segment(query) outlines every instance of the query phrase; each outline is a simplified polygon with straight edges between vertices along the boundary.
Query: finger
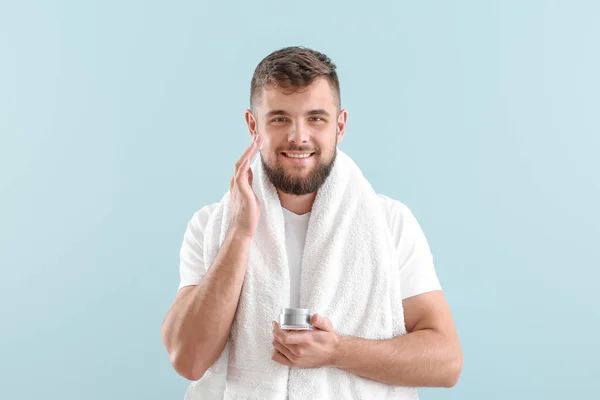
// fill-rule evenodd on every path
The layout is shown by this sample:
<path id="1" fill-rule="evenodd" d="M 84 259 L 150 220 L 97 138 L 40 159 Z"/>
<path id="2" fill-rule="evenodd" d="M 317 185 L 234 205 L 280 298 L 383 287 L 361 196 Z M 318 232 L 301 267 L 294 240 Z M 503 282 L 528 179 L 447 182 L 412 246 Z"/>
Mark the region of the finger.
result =
<path id="1" fill-rule="evenodd" d="M 285 357 L 288 361 L 293 363 L 297 360 L 297 356 L 291 353 L 289 349 L 288 349 L 280 343 L 275 340 L 274 339 L 273 344 L 273 345 L 276 351 L 277 351 Z"/>
<path id="2" fill-rule="evenodd" d="M 308 343 L 311 339 L 312 332 L 308 331 L 287 331 L 280 328 L 278 323 L 272 320 L 273 333 L 274 337 L 276 337 L 279 342 L 287 346 L 290 345 L 297 345 L 304 344 Z"/>
<path id="3" fill-rule="evenodd" d="M 293 363 L 286 357 L 280 352 L 276 349 L 274 349 L 271 359 L 276 362 L 283 365 L 289 366 L 289 367 L 293 366 Z"/>
<path id="4" fill-rule="evenodd" d="M 311 338 L 312 332 L 307 331 L 291 332 L 286 332 L 282 330 L 278 330 L 280 331 L 273 335 L 276 337 L 278 341 L 286 346 L 295 345 L 299 345 L 309 343 Z"/>
<path id="5" fill-rule="evenodd" d="M 263 141 L 264 140 L 262 136 L 263 135 L 257 135 L 255 142 L 256 142 L 256 146 L 254 148 L 251 152 L 250 159 L 252 159 L 258 152 L 262 147 Z"/>
<path id="6" fill-rule="evenodd" d="M 243 164 L 245 164 L 248 159 L 248 156 L 245 156 L 236 161 L 236 162 L 234 166 L 234 176 L 237 176 L 241 169 Z"/>
<path id="7" fill-rule="evenodd" d="M 248 183 L 251 188 L 253 176 L 250 167 L 250 163 L 252 159 L 256 154 L 262 145 L 263 140 L 262 136 L 258 135 L 247 150 L 245 151 L 243 156 L 236 162 L 235 167 L 235 171 L 234 175 L 238 180 L 245 176 L 244 173 L 250 171 L 251 176 L 248 179 Z M 244 182 L 239 181 L 240 185 Z"/>
<path id="8" fill-rule="evenodd" d="M 272 321 L 272 323 L 273 331 L 272 331 L 275 338 L 282 343 L 287 343 L 287 338 L 289 334 L 289 332 L 287 332 L 281 329 L 278 323 L 274 321 Z"/>
<path id="9" fill-rule="evenodd" d="M 247 158 L 251 160 L 261 148 L 263 141 L 263 139 L 261 135 L 256 135 L 253 140 L 252 142 L 242 155 L 240 158 L 240 160 Z"/>
<path id="10" fill-rule="evenodd" d="M 240 158 L 236 161 L 235 166 L 235 172 L 236 174 L 238 170 L 242 163 L 247 159 L 250 154 L 252 154 L 257 147 L 257 141 L 253 140 L 246 150 L 243 153 Z"/>
<path id="11" fill-rule="evenodd" d="M 250 151 L 246 158 L 248 162 L 248 167 L 254 157 L 257 153 L 262 145 L 262 140 L 263 140 L 261 136 L 258 136 L 256 140 L 253 142 L 254 144 L 253 148 L 251 145 Z M 250 171 L 249 167 L 247 170 Z M 250 184 L 251 186 L 251 181 Z"/>
<path id="12" fill-rule="evenodd" d="M 311 318 L 311 325 L 316 328 L 321 330 L 328 331 L 333 331 L 333 326 L 330 320 L 317 314 L 314 314 Z"/>
<path id="13" fill-rule="evenodd" d="M 248 183 L 250 187 L 252 187 L 253 179 L 253 173 L 251 168 L 249 169 L 248 170 Z"/>
<path id="14" fill-rule="evenodd" d="M 294 361 L 294 359 L 302 355 L 302 351 L 300 346 L 292 344 L 285 344 L 280 341 L 274 337 L 273 341 L 273 345 L 279 350 L 287 356 L 290 360 Z"/>
<path id="15" fill-rule="evenodd" d="M 238 185 L 244 185 L 244 183 L 247 183 L 247 170 L 248 172 L 250 165 L 249 166 L 250 161 L 247 157 L 238 168 L 238 169 L 235 176 L 235 180 Z"/>

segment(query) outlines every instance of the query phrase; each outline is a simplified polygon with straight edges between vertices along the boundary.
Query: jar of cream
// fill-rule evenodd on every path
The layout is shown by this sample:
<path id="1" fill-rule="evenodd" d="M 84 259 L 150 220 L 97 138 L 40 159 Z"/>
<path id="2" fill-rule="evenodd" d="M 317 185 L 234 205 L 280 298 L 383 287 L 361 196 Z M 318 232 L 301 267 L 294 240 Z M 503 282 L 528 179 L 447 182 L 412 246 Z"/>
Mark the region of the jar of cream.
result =
<path id="1" fill-rule="evenodd" d="M 308 309 L 296 308 L 283 308 L 279 317 L 279 321 L 280 329 L 291 330 L 313 330 L 310 320 L 312 316 Z"/>

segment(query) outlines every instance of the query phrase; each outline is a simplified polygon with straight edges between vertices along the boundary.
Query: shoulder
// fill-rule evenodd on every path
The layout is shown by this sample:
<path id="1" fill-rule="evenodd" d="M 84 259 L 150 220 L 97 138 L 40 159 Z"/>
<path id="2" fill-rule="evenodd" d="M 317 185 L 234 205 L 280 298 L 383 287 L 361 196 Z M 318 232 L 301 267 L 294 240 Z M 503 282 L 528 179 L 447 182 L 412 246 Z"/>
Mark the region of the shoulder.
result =
<path id="1" fill-rule="evenodd" d="M 198 217 L 200 219 L 206 223 L 206 222 L 212 213 L 217 207 L 219 203 L 215 201 L 215 203 L 205 205 L 198 210 L 195 213 Z"/>
<path id="2" fill-rule="evenodd" d="M 413 212 L 407 205 L 400 201 L 378 193 L 379 200 L 391 233 L 397 246 L 399 247 L 411 246 L 415 240 L 423 240 L 424 233 L 421 226 Z"/>
<path id="3" fill-rule="evenodd" d="M 201 207 L 201 208 L 194 212 L 188 224 L 188 230 L 189 230 L 196 234 L 202 234 L 204 231 L 211 215 L 217 207 L 219 203 L 208 204 Z"/>
<path id="4" fill-rule="evenodd" d="M 432 253 L 427 239 L 419 223 L 410 208 L 402 202 L 383 195 L 378 195 L 389 225 L 392 238 L 395 244 L 400 276 L 400 291 L 403 299 L 434 290 L 442 290 L 435 270 Z"/>
<path id="5" fill-rule="evenodd" d="M 411 222 L 415 217 L 410 208 L 402 202 L 382 194 L 377 194 L 377 196 L 389 226 L 394 231 Z"/>

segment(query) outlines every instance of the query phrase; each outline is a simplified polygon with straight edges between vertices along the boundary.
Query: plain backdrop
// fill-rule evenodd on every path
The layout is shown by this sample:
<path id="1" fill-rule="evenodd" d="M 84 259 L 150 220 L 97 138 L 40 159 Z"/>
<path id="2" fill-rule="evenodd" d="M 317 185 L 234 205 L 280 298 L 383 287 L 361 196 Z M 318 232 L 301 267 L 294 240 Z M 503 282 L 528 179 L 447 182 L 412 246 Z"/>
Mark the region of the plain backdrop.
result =
<path id="1" fill-rule="evenodd" d="M 304 45 L 327 53 L 339 67 L 343 105 L 349 113 L 347 134 L 340 147 L 355 160 L 377 191 L 404 202 L 415 213 L 431 245 L 437 271 L 453 313 L 464 350 L 464 369 L 458 385 L 451 389 L 422 389 L 421 399 L 558 399 L 593 398 L 597 389 L 600 325 L 597 297 L 600 262 L 600 121 L 599 3 L 592 1 L 375 1 L 231 2 L 199 1 L 4 1 L 0 2 L 0 399 L 181 399 L 189 383 L 173 371 L 160 339 L 160 325 L 177 291 L 179 250 L 188 219 L 202 206 L 219 200 L 227 189 L 234 163 L 250 141 L 243 117 L 249 102 L 250 79 L 258 62 L 271 51 L 289 45 Z"/>

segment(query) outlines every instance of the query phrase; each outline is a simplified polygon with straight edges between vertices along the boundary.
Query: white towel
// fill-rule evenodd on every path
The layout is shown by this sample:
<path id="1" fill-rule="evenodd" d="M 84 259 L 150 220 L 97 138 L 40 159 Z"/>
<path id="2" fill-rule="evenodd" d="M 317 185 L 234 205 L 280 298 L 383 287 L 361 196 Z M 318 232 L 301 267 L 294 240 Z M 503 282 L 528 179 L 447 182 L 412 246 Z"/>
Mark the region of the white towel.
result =
<path id="1" fill-rule="evenodd" d="M 338 334 L 371 339 L 388 339 L 406 333 L 399 279 L 399 268 L 390 230 L 375 192 L 351 158 L 337 148 L 337 157 L 330 175 L 318 192 L 311 212 L 302 263 L 300 289 L 300 306 L 330 319 Z M 261 217 L 251 245 L 247 270 L 229 340 L 222 354 L 201 379 L 191 384 L 186 394 L 186 400 L 207 399 L 264 399 L 268 400 L 301 399 L 418 399 L 415 388 L 386 385 L 331 367 L 305 369 L 288 367 L 272 361 L 272 321 L 277 320 L 281 309 L 290 303 L 290 280 L 285 244 L 283 211 L 276 191 L 264 172 L 259 156 L 251 165 L 254 177 L 253 188 L 261 204 Z M 205 231 L 204 258 L 209 266 L 216 256 L 227 232 L 230 210 L 230 197 L 228 191 L 211 215 Z"/>

